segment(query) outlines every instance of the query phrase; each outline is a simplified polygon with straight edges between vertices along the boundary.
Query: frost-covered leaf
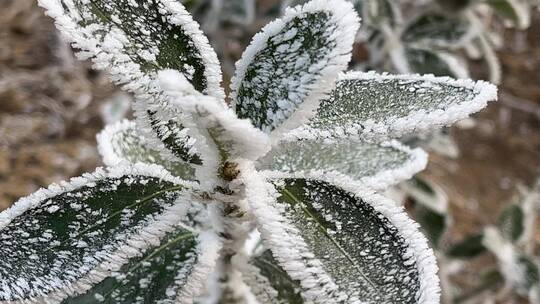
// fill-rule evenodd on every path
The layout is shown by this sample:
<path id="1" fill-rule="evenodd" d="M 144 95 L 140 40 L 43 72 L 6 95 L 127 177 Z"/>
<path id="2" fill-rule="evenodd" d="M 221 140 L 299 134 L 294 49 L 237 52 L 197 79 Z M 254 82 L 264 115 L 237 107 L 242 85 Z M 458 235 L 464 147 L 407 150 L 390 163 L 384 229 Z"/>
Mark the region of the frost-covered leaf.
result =
<path id="1" fill-rule="evenodd" d="M 135 107 L 136 111 L 139 133 L 146 138 L 149 143 L 159 149 L 161 145 L 166 149 L 161 151 L 162 157 L 171 161 L 180 160 L 196 165 L 202 165 L 202 158 L 195 152 L 194 143 L 195 140 L 188 135 L 188 130 L 178 121 L 178 117 L 182 117 L 181 112 L 163 104 L 156 104 L 156 105 L 144 103 L 141 108 L 141 103 Z"/>
<path id="2" fill-rule="evenodd" d="M 442 15 L 437 13 L 425 13 L 408 24 L 402 35 L 403 41 L 407 43 L 415 43 L 426 44 L 434 46 L 446 46 L 455 47 L 458 45 L 463 43 L 471 33 L 473 28 L 470 23 L 465 17 L 461 16 Z"/>
<path id="3" fill-rule="evenodd" d="M 298 139 L 329 138 L 355 138 L 378 139 L 388 137 L 399 137 L 413 132 L 428 131 L 437 126 L 447 125 L 462 119 L 486 106 L 488 101 L 497 100 L 497 90 L 495 86 L 483 81 L 457 80 L 445 77 L 435 77 L 431 75 L 395 75 L 379 74 L 372 72 L 351 72 L 341 76 L 336 87 L 329 98 L 322 103 L 315 117 L 307 124 L 289 132 L 285 135 L 286 140 Z"/>
<path id="4" fill-rule="evenodd" d="M 189 288 L 194 288 L 193 281 L 190 277 L 198 275 L 208 271 L 208 261 L 217 260 L 217 238 L 209 233 L 204 234 L 198 237 L 193 232 L 182 227 L 177 227 L 176 229 L 166 234 L 163 239 L 147 250 L 141 255 L 131 259 L 112 275 L 101 282 L 83 294 L 71 297 L 63 301 L 62 304 L 83 304 L 100 303 L 121 304 L 186 303 L 194 297 L 190 293 Z"/>
<path id="5" fill-rule="evenodd" d="M 140 162 L 150 164 L 159 164 L 176 176 L 180 177 L 187 180 L 192 180 L 194 176 L 194 170 L 190 164 L 186 162 L 189 161 L 197 163 L 200 162 L 200 158 L 195 154 L 190 154 L 187 148 L 183 151 L 183 159 L 187 161 L 180 161 L 180 159 L 172 160 L 164 158 L 158 151 L 154 150 L 149 142 L 147 142 L 135 123 L 131 121 L 124 120 L 124 121 L 108 126 L 97 136 L 98 148 L 105 165 L 112 167 L 126 162 L 133 164 Z"/>
<path id="6" fill-rule="evenodd" d="M 407 48 L 405 51 L 406 60 L 412 72 L 422 74 L 432 74 L 436 76 L 447 76 L 457 78 L 467 78 L 469 75 L 466 64 L 454 55 L 446 52 L 438 52 L 433 50 L 422 48 Z"/>
<path id="7" fill-rule="evenodd" d="M 529 27 L 531 22 L 531 8 L 529 2 L 525 0 L 488 0 L 487 3 L 498 13 L 504 17 L 510 19 L 514 24 L 518 28 L 523 30 Z"/>
<path id="8" fill-rule="evenodd" d="M 190 149 L 195 149 L 202 160 L 202 166 L 196 168 L 196 178 L 202 183 L 207 183 L 202 187 L 212 189 L 216 180 L 219 165 L 231 159 L 237 158 L 255 160 L 266 154 L 270 149 L 270 138 L 260 130 L 256 128 L 246 119 L 238 119 L 234 111 L 226 105 L 217 101 L 215 97 L 203 94 L 195 90 L 191 84 L 179 72 L 172 70 L 166 70 L 159 73 L 160 85 L 171 98 L 170 102 L 155 104 L 147 109 L 159 112 L 163 123 L 159 123 L 160 129 L 169 122 L 179 116 L 185 116 L 189 118 L 182 120 L 186 127 L 180 132 L 168 132 L 166 128 L 162 133 L 169 134 L 176 134 L 175 138 L 183 136 L 177 140 L 185 146 L 186 138 L 190 148 L 189 154 L 193 154 Z M 138 110 L 143 114 L 139 118 L 143 123 L 152 119 L 141 119 L 142 116 L 147 116 L 145 111 Z"/>
<path id="9" fill-rule="evenodd" d="M 469 236 L 457 243 L 453 245 L 448 248 L 447 253 L 450 257 L 459 258 L 469 258 L 477 256 L 485 252 L 487 248 L 483 244 L 484 234 L 475 234 Z"/>
<path id="10" fill-rule="evenodd" d="M 508 240 L 514 242 L 518 240 L 523 234 L 525 230 L 524 223 L 524 219 L 525 215 L 521 207 L 513 204 L 504 209 L 499 217 L 498 222 L 498 227 L 504 237 Z"/>
<path id="11" fill-rule="evenodd" d="M 269 24 L 255 37 L 237 64 L 237 72 L 231 84 L 234 107 L 238 117 L 250 119 L 255 126 L 267 133 L 278 129 L 275 133 L 295 127 L 309 117 L 317 107 L 320 101 L 333 86 L 338 73 L 346 68 L 349 61 L 355 34 L 358 28 L 358 19 L 351 5 L 343 0 L 330 1 L 314 0 L 302 6 L 287 10 L 284 17 Z"/>
<path id="12" fill-rule="evenodd" d="M 155 148 L 166 151 L 165 156 L 173 157 L 183 150 L 183 146 L 176 146 L 177 142 L 182 142 L 185 138 L 180 115 L 161 108 L 169 102 L 169 98 L 164 93 L 157 80 L 157 72 L 167 69 L 178 71 L 200 92 L 216 97 L 219 101 L 223 102 L 224 92 L 220 86 L 221 74 L 217 56 L 200 30 L 198 25 L 179 2 L 171 0 L 146 1 L 142 0 L 120 0 L 116 1 L 94 0 L 39 0 L 40 5 L 47 9 L 47 14 L 54 18 L 59 29 L 73 44 L 75 48 L 80 49 L 79 58 L 92 58 L 96 69 L 106 69 L 110 72 L 112 80 L 119 84 L 124 84 L 124 89 L 135 93 L 136 103 L 135 110 L 141 130 L 154 139 Z M 183 132 L 179 136 L 175 132 Z"/>
<path id="13" fill-rule="evenodd" d="M 115 82 L 127 84 L 126 88 L 137 93 L 157 94 L 150 82 L 155 79 L 157 70 L 173 69 L 182 73 L 193 85 L 197 90 L 213 95 L 224 96 L 219 85 L 221 78 L 217 57 L 199 27 L 179 2 L 170 0 L 147 1 L 143 0 L 120 0 L 116 1 L 94 0 L 39 0 L 39 4 L 47 9 L 47 14 L 54 18 L 57 26 L 76 48 L 80 49 L 79 55 L 84 58 L 92 58 L 98 69 L 109 69 Z"/>
<path id="14" fill-rule="evenodd" d="M 418 172 L 424 169 L 427 162 L 427 155 L 420 148 L 412 150 L 395 141 L 378 144 L 345 140 L 339 140 L 335 142 L 314 141 L 306 140 L 307 141 L 287 142 L 275 148 L 261 160 L 258 167 L 267 177 L 276 178 L 307 178 L 327 181 L 336 184 L 345 184 L 371 187 L 375 189 L 383 189 L 402 180 L 408 179 Z"/>
<path id="15" fill-rule="evenodd" d="M 294 280 L 300 281 L 304 299 L 316 303 L 434 303 L 438 301 L 439 295 L 438 279 L 436 275 L 437 269 L 432 251 L 428 248 L 426 240 L 418 231 L 416 226 L 395 203 L 371 192 L 365 192 L 363 198 L 324 182 L 299 179 L 284 180 L 277 183 L 277 190 L 280 195 L 274 203 L 264 197 L 265 186 L 246 177 L 247 186 L 246 191 L 264 243 L 273 253 L 279 263 Z"/>
<path id="16" fill-rule="evenodd" d="M 265 250 L 262 254 L 252 257 L 249 265 L 243 275 L 246 283 L 250 288 L 251 292 L 255 295 L 259 303 L 272 304 L 300 304 L 305 303 L 300 293 L 301 289 L 300 283 L 292 279 L 274 258 L 269 250 Z"/>
<path id="17" fill-rule="evenodd" d="M 188 190 L 196 185 L 176 179 L 160 167 L 138 164 L 130 167 L 120 167 L 106 171 L 99 169 L 93 174 L 73 179 L 68 183 L 50 186 L 16 202 L 14 206 L 0 214 L 0 301 L 13 301 L 17 303 L 39 303 L 59 301 L 71 295 L 82 293 L 119 269 L 122 265 L 152 246 L 181 222 L 191 205 Z"/>

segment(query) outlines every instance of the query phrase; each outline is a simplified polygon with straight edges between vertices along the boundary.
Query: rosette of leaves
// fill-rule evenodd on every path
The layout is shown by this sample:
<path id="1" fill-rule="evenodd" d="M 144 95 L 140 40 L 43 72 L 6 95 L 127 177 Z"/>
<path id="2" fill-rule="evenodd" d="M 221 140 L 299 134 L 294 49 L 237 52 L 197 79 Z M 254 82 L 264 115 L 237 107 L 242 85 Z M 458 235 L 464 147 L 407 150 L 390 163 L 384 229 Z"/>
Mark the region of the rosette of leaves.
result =
<path id="1" fill-rule="evenodd" d="M 239 62 L 232 84 L 231 107 L 225 103 L 218 60 L 204 35 L 180 3 L 173 0 L 44 0 L 40 3 L 83 58 L 92 59 L 96 68 L 107 69 L 113 81 L 134 94 L 135 122 L 126 121 L 108 128 L 97 138 L 107 169 L 42 190 L 20 201 L 0 215 L 0 303 L 199 303 L 438 303 L 439 293 L 436 262 L 425 239 L 402 209 L 376 192 L 411 176 L 425 166 L 426 154 L 391 140 L 407 133 L 425 131 L 455 122 L 484 107 L 488 101 L 496 99 L 496 88 L 489 83 L 414 75 L 389 76 L 372 73 L 345 73 L 359 22 L 350 3 L 343 1 L 315 0 L 289 10 L 284 17 L 267 25 L 254 39 Z M 245 254 L 252 235 L 259 235 L 263 249 Z"/>

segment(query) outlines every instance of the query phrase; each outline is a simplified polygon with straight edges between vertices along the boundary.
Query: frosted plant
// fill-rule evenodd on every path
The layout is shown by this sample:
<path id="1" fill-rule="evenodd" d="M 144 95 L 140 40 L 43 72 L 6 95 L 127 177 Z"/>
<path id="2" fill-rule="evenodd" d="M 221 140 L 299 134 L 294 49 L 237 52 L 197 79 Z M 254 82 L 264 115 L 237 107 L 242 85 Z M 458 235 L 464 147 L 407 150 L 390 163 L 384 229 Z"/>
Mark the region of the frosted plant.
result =
<path id="1" fill-rule="evenodd" d="M 467 79 L 469 72 L 466 62 L 468 57 L 474 59 L 483 59 L 487 65 L 491 81 L 498 82 L 502 78 L 500 64 L 495 49 L 501 47 L 503 42 L 501 27 L 507 25 L 523 30 L 530 26 L 531 15 L 538 3 L 536 0 L 464 1 L 460 0 L 392 1 L 379 0 L 381 1 L 360 1 L 364 18 L 367 25 L 361 39 L 365 42 L 371 54 L 369 65 L 403 73 L 432 73 L 439 76 L 449 76 Z"/>
<path id="2" fill-rule="evenodd" d="M 40 191 L 15 203 L 13 207 L 0 214 L 0 303 L 431 303 L 440 301 L 436 261 L 417 225 L 396 204 L 376 192 L 415 174 L 427 164 L 424 151 L 405 147 L 392 138 L 453 123 L 486 106 L 487 102 L 496 99 L 496 88 L 489 83 L 417 75 L 399 76 L 359 72 L 345 73 L 360 20 L 349 2 L 318 0 L 291 9 L 256 35 L 237 66 L 236 75 L 232 82 L 231 106 L 226 105 L 219 64 L 205 36 L 180 3 L 173 0 L 40 0 L 41 4 L 83 59 L 92 59 L 96 68 L 108 70 L 113 81 L 134 95 L 135 122 L 126 121 L 107 127 L 97 138 L 107 168 Z"/>
<path id="3" fill-rule="evenodd" d="M 397 193 L 391 192 L 386 194 L 403 201 L 403 194 L 408 196 L 406 206 L 409 212 L 420 224 L 437 256 L 439 264 L 439 275 L 441 282 L 443 303 L 482 303 L 490 299 L 505 302 L 517 299 L 518 296 L 529 298 L 530 303 L 540 303 L 540 260 L 534 249 L 535 242 L 534 238 L 540 203 L 540 180 L 530 189 L 522 186 L 518 187 L 520 197 L 503 209 L 498 218 L 496 225 L 485 226 L 482 231 L 466 236 L 457 243 L 449 244 L 445 238 L 451 228 L 460 225 L 458 218 L 453 219 L 448 207 L 448 201 L 443 191 L 434 183 L 416 177 L 400 186 L 401 192 Z M 467 290 L 460 290 L 451 286 L 451 275 L 465 268 L 477 257 L 493 254 L 497 261 L 495 266 L 485 267 L 479 275 L 478 282 Z"/>
<path id="4" fill-rule="evenodd" d="M 469 71 L 467 64 L 468 58 L 484 61 L 491 81 L 496 82 L 500 81 L 502 76 L 499 60 L 495 50 L 503 46 L 502 28 L 507 26 L 522 30 L 529 28 L 532 14 L 540 2 L 536 0 L 504 0 L 482 1 L 460 0 L 402 0 L 398 1 L 378 0 L 349 0 L 362 18 L 364 25 L 356 37 L 359 48 L 367 51 L 363 58 L 356 58 L 354 68 L 362 70 L 371 69 L 402 73 L 424 73 L 468 79 Z M 242 33 L 249 33 L 245 26 L 256 27 L 255 20 L 268 18 L 267 12 L 256 11 L 254 0 L 182 0 L 201 23 L 204 29 L 213 37 L 229 36 L 233 39 L 243 40 Z M 225 66 L 229 75 L 229 63 L 227 41 L 212 41 L 217 46 L 220 57 L 226 61 Z M 306 3 L 308 0 L 283 0 L 280 7 Z M 514 48 L 523 48 L 526 43 L 518 31 Z M 280 9 L 271 9 L 272 12 Z"/>
<path id="5" fill-rule="evenodd" d="M 470 253 L 477 255 L 488 252 L 494 255 L 497 260 L 497 267 L 491 270 L 485 280 L 493 280 L 502 281 L 504 288 L 490 292 L 499 299 L 510 298 L 520 295 L 529 299 L 530 303 L 536 304 L 540 302 L 540 260 L 534 249 L 534 238 L 540 203 L 540 179 L 534 185 L 530 190 L 524 187 L 519 188 L 520 195 L 518 199 L 511 203 L 502 210 L 497 221 L 497 225 L 485 227 L 481 233 L 475 236 L 467 238 L 458 249 L 468 248 Z M 488 286 L 481 281 L 480 286 L 485 286 L 472 295 L 476 296 Z"/>
<path id="6" fill-rule="evenodd" d="M 440 76 L 448 76 L 467 79 L 469 72 L 466 62 L 468 58 L 484 60 L 488 68 L 491 81 L 498 82 L 502 78 L 500 64 L 495 49 L 503 47 L 502 26 L 508 26 L 523 30 L 530 26 L 532 13 L 539 4 L 538 0 L 507 0 L 485 1 L 459 0 L 402 0 L 398 1 L 380 0 L 350 0 L 364 21 L 364 26 L 358 36 L 358 42 L 364 45 L 369 54 L 368 60 L 359 63 L 359 68 L 373 68 L 401 73 L 430 73 Z M 306 0 L 284 0 L 285 4 L 306 2 Z"/>

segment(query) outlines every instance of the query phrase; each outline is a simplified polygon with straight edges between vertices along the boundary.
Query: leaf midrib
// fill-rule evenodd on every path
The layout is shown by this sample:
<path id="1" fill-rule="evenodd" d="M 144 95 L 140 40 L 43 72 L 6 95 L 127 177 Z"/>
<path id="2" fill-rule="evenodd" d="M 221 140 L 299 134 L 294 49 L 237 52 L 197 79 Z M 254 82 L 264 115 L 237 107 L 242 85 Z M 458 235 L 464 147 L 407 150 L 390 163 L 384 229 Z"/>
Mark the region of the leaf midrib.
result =
<path id="1" fill-rule="evenodd" d="M 69 237 L 65 239 L 55 246 L 51 246 L 46 249 L 45 248 L 45 252 L 49 252 L 56 248 L 66 244 L 66 242 L 72 240 L 77 239 L 86 233 L 106 223 L 113 218 L 121 214 L 124 210 L 129 209 L 142 205 L 159 196 L 166 193 L 181 190 L 185 187 L 181 186 L 175 186 L 169 188 L 158 191 L 141 199 L 136 199 L 134 203 L 130 204 L 106 217 L 103 221 L 99 222 L 88 227 L 82 231 L 78 233 L 73 237 Z"/>
<path id="2" fill-rule="evenodd" d="M 335 245 L 338 250 L 346 259 L 350 261 L 359 274 L 374 290 L 376 292 L 384 298 L 384 296 L 374 283 L 369 279 L 356 262 L 343 248 L 337 241 L 337 240 L 327 233 L 326 229 L 322 223 L 317 219 L 295 195 L 285 188 L 282 188 L 283 192 L 291 199 L 300 206 L 306 215 L 312 219 L 315 223 L 317 227 L 323 234 L 325 236 Z"/>
<path id="3" fill-rule="evenodd" d="M 192 233 L 185 233 L 171 240 L 159 247 L 151 254 L 145 258 L 141 260 L 136 264 L 132 267 L 126 271 L 126 276 L 127 276 L 135 271 L 139 268 L 140 268 L 143 263 L 151 259 L 159 254 L 164 250 L 168 248 L 168 247 L 178 243 L 179 242 L 187 239 L 194 236 L 193 235 Z M 104 295 L 104 298 L 109 298 L 121 283 L 117 280 L 112 289 Z"/>

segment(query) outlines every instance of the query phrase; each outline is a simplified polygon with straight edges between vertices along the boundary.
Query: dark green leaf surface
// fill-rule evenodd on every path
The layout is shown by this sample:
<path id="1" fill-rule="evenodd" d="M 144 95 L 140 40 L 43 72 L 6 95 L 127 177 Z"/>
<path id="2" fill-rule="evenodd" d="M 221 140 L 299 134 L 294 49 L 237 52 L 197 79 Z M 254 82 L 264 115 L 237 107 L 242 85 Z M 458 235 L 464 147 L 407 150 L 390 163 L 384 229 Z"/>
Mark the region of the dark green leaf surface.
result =
<path id="1" fill-rule="evenodd" d="M 107 304 L 152 304 L 161 301 L 165 303 L 173 303 L 177 298 L 178 292 L 186 282 L 197 260 L 197 242 L 194 235 L 186 229 L 180 227 L 168 234 L 158 245 L 147 250 L 143 255 L 133 258 L 118 271 L 82 295 L 71 297 L 63 301 L 62 304 L 89 304 L 97 302 Z"/>
<path id="2" fill-rule="evenodd" d="M 517 264 L 521 269 L 519 269 L 523 272 L 523 276 L 521 282 L 520 288 L 522 288 L 526 291 L 529 291 L 533 287 L 538 285 L 540 281 L 540 275 L 539 271 L 538 266 L 535 262 L 526 256 L 522 255 L 518 257 Z"/>
<path id="3" fill-rule="evenodd" d="M 164 69 L 176 69 L 186 76 L 197 90 L 205 92 L 209 83 L 205 75 L 206 67 L 200 53 L 190 33 L 180 26 L 174 23 L 179 22 L 171 19 L 173 16 L 161 1 L 129 0 L 110 1 L 106 0 L 75 0 L 71 1 L 61 0 L 62 5 L 67 8 L 66 13 L 70 16 L 82 16 L 76 23 L 83 28 L 99 25 L 99 30 L 93 31 L 91 38 L 98 40 L 99 48 L 107 50 L 110 48 L 107 35 L 113 31 L 119 31 L 127 41 L 122 45 L 122 52 L 128 56 L 133 62 L 139 65 L 143 73 L 149 74 Z"/>
<path id="4" fill-rule="evenodd" d="M 301 76 L 306 74 L 310 67 L 325 58 L 335 46 L 335 42 L 328 36 L 327 29 L 330 17 L 328 13 L 320 12 L 310 14 L 302 18 L 297 17 L 288 23 L 278 34 L 268 38 L 266 47 L 258 52 L 248 67 L 238 89 L 236 96 L 236 111 L 239 118 L 249 118 L 255 126 L 267 132 L 271 131 L 284 121 L 290 115 L 301 100 L 289 100 L 289 95 L 295 93 L 299 88 L 293 88 L 285 82 L 299 81 Z M 295 99 L 306 98 L 308 91 Z M 287 38 L 288 33 L 295 33 L 295 37 Z M 287 103 L 288 110 L 280 103 Z M 302 65 L 295 63 L 303 59 Z M 278 117 L 277 113 L 281 113 Z"/>
<path id="5" fill-rule="evenodd" d="M 463 41 L 464 37 L 469 33 L 471 26 L 467 20 L 458 16 L 449 16 L 433 13 L 428 13 L 421 16 L 408 25 L 403 34 L 402 38 L 405 43 L 419 43 L 423 42 L 428 44 L 453 46 Z"/>
<path id="6" fill-rule="evenodd" d="M 180 133 L 185 130 L 183 126 L 179 123 L 172 120 L 162 121 L 156 113 L 148 110 L 148 117 L 150 121 L 150 125 L 156 134 L 161 140 L 167 149 L 175 156 L 181 160 L 185 161 L 185 162 L 197 165 L 201 165 L 202 163 L 200 156 L 191 152 L 192 144 L 188 135 Z"/>
<path id="7" fill-rule="evenodd" d="M 442 214 L 438 213 L 427 207 L 421 204 L 415 203 L 410 212 L 414 218 L 421 226 L 423 230 L 433 246 L 433 247 L 437 248 L 440 240 L 445 231 L 447 227 L 447 223 L 446 216 Z"/>
<path id="8" fill-rule="evenodd" d="M 499 229 L 504 237 L 508 240 L 515 242 L 520 238 L 523 233 L 525 229 L 524 224 L 524 215 L 523 211 L 521 207 L 517 205 L 511 205 L 503 210 L 498 220 L 498 225 Z"/>
<path id="9" fill-rule="evenodd" d="M 283 213 L 295 226 L 315 256 L 322 262 L 325 269 L 345 293 L 349 295 L 349 300 L 360 299 L 366 303 L 417 303 L 416 298 L 420 288 L 420 277 L 416 264 L 411 258 L 411 252 L 397 228 L 369 204 L 347 192 L 323 182 L 308 181 L 307 180 L 285 180 L 283 185 L 277 188 L 281 195 L 278 200 L 285 208 Z"/>
<path id="10" fill-rule="evenodd" d="M 50 293 L 61 293 L 88 275 L 90 271 L 111 258 L 125 241 L 139 232 L 153 222 L 157 216 L 166 212 L 181 194 L 184 187 L 153 177 L 126 174 L 119 177 L 107 177 L 88 180 L 76 180 L 80 185 L 66 192 L 58 191 L 63 189 L 53 188 L 59 193 L 49 197 L 41 197 L 41 201 L 33 201 L 40 197 L 31 197 L 21 200 L 20 204 L 33 203 L 38 205 L 25 211 L 20 215 L 12 219 L 9 224 L 0 230 L 0 301 L 17 300 L 37 298 Z"/>
<path id="11" fill-rule="evenodd" d="M 446 76 L 458 78 L 459 76 L 455 72 L 450 64 L 443 58 L 441 54 L 431 50 L 415 48 L 406 48 L 406 57 L 410 67 L 413 72 L 420 74 L 432 74 L 436 76 Z"/>
<path id="12" fill-rule="evenodd" d="M 483 234 L 476 234 L 465 238 L 465 239 L 457 243 L 452 245 L 447 251 L 448 255 L 452 257 L 459 258 L 469 258 L 474 257 L 486 252 L 486 249 L 482 242 L 483 238 L 484 238 Z"/>
<path id="13" fill-rule="evenodd" d="M 56 19 L 58 28 L 73 42 L 83 58 L 92 58 L 97 69 L 107 69 L 116 83 L 125 84 L 124 89 L 134 92 L 136 96 L 136 116 L 143 117 L 140 125 L 142 129 L 148 129 L 154 139 L 161 142 L 170 153 L 186 161 L 199 164 L 200 160 L 195 156 L 186 154 L 186 148 L 182 143 L 183 137 L 175 133 L 183 129 L 178 113 L 173 113 L 172 117 L 164 118 L 162 114 L 150 109 L 152 105 L 161 107 L 169 102 L 157 80 L 157 72 L 167 69 L 177 70 L 199 91 L 222 100 L 224 95 L 220 86 L 221 74 L 218 59 L 207 40 L 191 17 L 177 1 L 147 0 L 48 0 L 41 1 L 41 5 L 48 9 L 48 13 Z"/>
<path id="14" fill-rule="evenodd" d="M 250 267 L 245 275 L 245 279 L 252 292 L 260 303 L 271 304 L 300 304 L 305 303 L 300 294 L 301 288 L 300 283 L 294 280 L 285 272 L 274 258 L 269 250 L 265 250 L 262 254 L 252 257 L 250 263 Z"/>

